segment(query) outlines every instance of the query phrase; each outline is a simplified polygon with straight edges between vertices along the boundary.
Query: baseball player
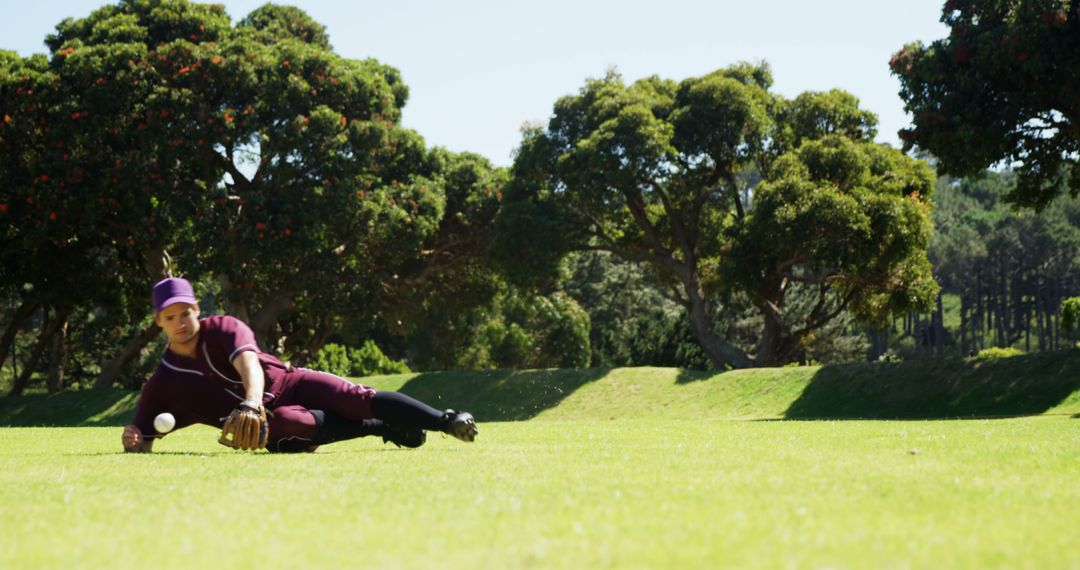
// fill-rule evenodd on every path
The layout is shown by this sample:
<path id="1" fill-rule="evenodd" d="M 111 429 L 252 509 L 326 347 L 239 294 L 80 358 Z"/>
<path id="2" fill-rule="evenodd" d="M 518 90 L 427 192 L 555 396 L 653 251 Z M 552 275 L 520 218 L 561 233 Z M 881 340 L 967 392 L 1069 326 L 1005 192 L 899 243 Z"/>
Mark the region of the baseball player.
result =
<path id="1" fill-rule="evenodd" d="M 232 316 L 212 316 L 199 320 L 200 310 L 190 282 L 170 277 L 156 284 L 153 290 L 154 317 L 169 341 L 156 373 L 144 384 L 132 423 L 123 430 L 122 441 L 125 451 L 150 452 L 155 439 L 162 436 L 154 427 L 154 418 L 165 411 L 175 416 L 175 429 L 198 423 L 223 428 L 219 442 L 232 448 L 249 450 L 265 448 L 273 452 L 309 452 L 324 444 L 365 436 L 381 436 L 384 441 L 411 448 L 424 445 L 427 430 L 441 431 L 467 442 L 474 441 L 479 429 L 469 412 L 440 411 L 406 395 L 355 384 L 335 375 L 291 366 L 259 350 L 250 327 Z"/>

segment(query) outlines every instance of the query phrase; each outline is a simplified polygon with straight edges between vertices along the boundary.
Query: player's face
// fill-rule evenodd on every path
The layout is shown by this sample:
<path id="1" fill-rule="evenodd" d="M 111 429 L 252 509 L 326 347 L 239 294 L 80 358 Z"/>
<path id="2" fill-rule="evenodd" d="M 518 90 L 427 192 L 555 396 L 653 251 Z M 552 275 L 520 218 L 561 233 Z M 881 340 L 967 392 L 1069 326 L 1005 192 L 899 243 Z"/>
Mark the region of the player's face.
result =
<path id="1" fill-rule="evenodd" d="M 198 317 L 200 313 L 198 306 L 185 303 L 175 303 L 156 314 L 155 321 L 164 331 L 171 345 L 182 348 L 194 340 L 199 330 Z"/>

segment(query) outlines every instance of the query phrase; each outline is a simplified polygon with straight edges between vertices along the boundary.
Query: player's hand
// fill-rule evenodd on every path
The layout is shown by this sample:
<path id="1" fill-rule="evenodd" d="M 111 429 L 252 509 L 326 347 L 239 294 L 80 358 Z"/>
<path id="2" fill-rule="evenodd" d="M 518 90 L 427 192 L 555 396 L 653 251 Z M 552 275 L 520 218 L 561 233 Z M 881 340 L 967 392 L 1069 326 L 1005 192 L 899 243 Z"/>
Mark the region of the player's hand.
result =
<path id="1" fill-rule="evenodd" d="M 122 443 L 126 451 L 135 451 L 140 449 L 144 443 L 145 439 L 140 429 L 133 425 L 127 425 L 124 429 L 122 436 Z"/>

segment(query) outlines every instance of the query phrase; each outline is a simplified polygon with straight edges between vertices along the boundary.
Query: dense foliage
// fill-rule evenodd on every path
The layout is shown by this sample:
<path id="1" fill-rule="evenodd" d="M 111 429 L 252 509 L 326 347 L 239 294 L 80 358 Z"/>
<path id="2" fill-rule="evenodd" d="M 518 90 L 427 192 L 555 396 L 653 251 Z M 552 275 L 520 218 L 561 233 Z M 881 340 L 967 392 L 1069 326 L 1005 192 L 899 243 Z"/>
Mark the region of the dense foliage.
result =
<path id="1" fill-rule="evenodd" d="M 357 348 L 331 343 L 324 345 L 309 365 L 314 369 L 345 377 L 363 377 L 381 374 L 407 373 L 412 371 L 405 362 L 393 360 L 386 356 L 373 341 L 369 340 Z"/>
<path id="2" fill-rule="evenodd" d="M 916 146 L 933 154 L 944 172 L 958 176 L 972 176 L 995 164 L 1016 165 L 1019 180 L 1007 199 L 1015 204 L 1043 208 L 1066 189 L 1075 197 L 1080 190 L 1080 170 L 1076 169 L 1080 138 L 1080 16 L 1075 3 L 1067 0 L 947 0 L 940 20 L 950 28 L 949 36 L 926 45 L 916 42 L 905 46 L 892 58 L 891 68 L 901 81 L 901 96 L 913 117 L 914 127 L 899 132 L 907 147 Z"/>
<path id="3" fill-rule="evenodd" d="M 933 312 L 907 315 L 898 331 L 913 342 L 899 352 L 906 357 L 921 354 L 972 354 L 989 347 L 1015 347 L 1025 351 L 1052 350 L 1066 345 L 1062 336 L 1065 313 L 1061 300 L 1080 294 L 1080 199 L 1062 197 L 1039 212 L 1013 209 L 1002 200 L 1015 189 L 1016 173 L 983 172 L 980 176 L 957 179 L 942 176 L 935 194 L 934 224 L 936 230 L 929 253 L 944 294 Z M 886 342 L 877 345 L 877 353 L 885 350 Z"/>
<path id="4" fill-rule="evenodd" d="M 931 303 L 936 289 L 925 254 L 930 235 L 929 202 L 934 179 L 928 166 L 872 141 L 876 119 L 845 92 L 805 93 L 790 101 L 770 92 L 772 76 L 766 65 L 741 64 L 679 82 L 650 77 L 628 85 L 616 74 L 588 81 L 579 93 L 557 100 L 549 124 L 527 130 L 517 155 L 503 208 L 496 220 L 495 255 L 514 279 L 549 288 L 563 257 L 571 251 L 605 250 L 628 262 L 648 263 L 687 312 L 693 334 L 715 368 L 769 365 L 805 359 L 817 332 L 846 310 L 872 324 Z M 713 306 L 742 294 L 765 318 L 751 346 L 738 346 L 715 329 Z M 790 299 L 810 297 L 803 306 Z"/>
<path id="5" fill-rule="evenodd" d="M 104 365 L 98 383 L 107 386 L 155 335 L 147 315 L 149 287 L 163 275 L 184 273 L 201 283 L 217 307 L 250 322 L 264 348 L 307 359 L 337 330 L 356 322 L 371 330 L 399 329 L 441 298 L 454 298 L 453 309 L 465 311 L 486 302 L 493 293 L 484 256 L 505 175 L 480 156 L 427 149 L 420 136 L 399 124 L 408 92 L 397 70 L 374 60 L 349 60 L 333 52 L 323 27 L 296 8 L 265 5 L 233 25 L 220 5 L 202 5 L 180 0 L 125 0 L 78 19 L 65 19 L 47 39 L 50 54 L 21 58 L 10 52 L 0 53 L 0 104 L 6 111 L 0 130 L 0 218 L 4 221 L 0 293 L 16 318 L 5 328 L 0 363 L 19 329 L 32 322 L 41 326 L 35 354 L 58 342 L 94 342 L 95 322 L 118 334 L 94 353 Z M 32 372 L 39 358 L 32 355 L 24 369 Z M 50 368 L 62 367 L 63 354 Z"/>

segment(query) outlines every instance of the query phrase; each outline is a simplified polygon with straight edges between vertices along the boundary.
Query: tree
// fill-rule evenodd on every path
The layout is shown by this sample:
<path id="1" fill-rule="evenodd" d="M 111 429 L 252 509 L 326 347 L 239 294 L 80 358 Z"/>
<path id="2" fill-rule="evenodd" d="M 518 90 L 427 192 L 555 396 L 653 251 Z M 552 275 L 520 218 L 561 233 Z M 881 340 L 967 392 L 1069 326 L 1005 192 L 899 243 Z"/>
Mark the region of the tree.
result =
<path id="1" fill-rule="evenodd" d="M 858 108 L 856 98 L 842 92 L 807 93 L 790 102 L 769 92 L 772 77 L 766 65 L 741 64 L 677 83 L 652 76 L 627 86 L 617 74 L 586 82 L 579 94 L 560 98 L 548 126 L 528 129 L 515 159 L 506 202 L 497 219 L 494 253 L 515 279 L 549 287 L 559 261 L 569 251 L 607 250 L 626 261 L 651 263 L 673 296 L 686 308 L 694 335 L 716 368 L 771 364 L 798 357 L 791 349 L 849 306 L 877 322 L 886 312 L 924 303 L 933 286 L 925 256 L 932 175 L 927 167 L 868 140 L 874 133 L 875 116 Z M 736 293 L 746 294 L 771 322 L 759 336 L 754 358 L 716 332 L 712 319 L 714 303 Z M 781 308 L 791 280 L 814 286 L 819 294 L 801 323 Z M 748 239 L 755 239 L 790 256 L 753 258 Z M 826 224 L 830 233 L 803 244 L 817 221 Z M 752 189 L 746 181 L 765 180 Z"/>
<path id="2" fill-rule="evenodd" d="M 1056 349 L 1061 341 L 1057 325 L 1061 300 L 1080 291 L 1080 199 L 1062 196 L 1038 212 L 1016 209 L 1002 202 L 1001 197 L 1015 189 L 1017 175 L 1011 172 L 986 171 L 977 176 L 961 178 L 941 177 L 934 195 L 934 236 L 928 255 L 935 268 L 935 276 L 942 288 L 943 304 L 952 305 L 949 329 L 919 330 L 928 323 L 940 327 L 944 317 L 940 308 L 930 315 L 911 314 L 904 317 L 904 331 L 914 334 L 916 351 L 932 347 L 939 352 L 949 349 L 965 356 L 991 346 L 1020 348 L 1025 351 Z"/>
<path id="3" fill-rule="evenodd" d="M 505 286 L 489 306 L 478 309 L 473 316 L 475 324 L 467 329 L 472 337 L 459 361 L 463 367 L 471 369 L 500 368 L 578 368 L 588 366 L 590 361 L 589 320 L 587 313 L 571 298 L 559 291 L 548 295 L 538 295 Z"/>
<path id="4" fill-rule="evenodd" d="M 1080 331 L 1080 297 L 1071 297 L 1061 302 L 1061 327 L 1063 332 L 1071 338 L 1076 340 Z"/>
<path id="5" fill-rule="evenodd" d="M 296 8 L 266 5 L 233 26 L 222 6 L 160 0 L 127 0 L 100 8 L 84 18 L 63 20 L 46 40 L 51 54 L 23 59 L 11 53 L 0 54 L 0 93 L 7 117 L 0 127 L 2 191 L 0 215 L 14 223 L 5 228 L 3 288 L 27 304 L 46 303 L 53 314 L 69 314 L 61 300 L 105 309 L 131 323 L 146 318 L 150 284 L 169 273 L 212 278 L 216 304 L 250 322 L 265 349 L 310 357 L 346 319 L 392 323 L 410 289 L 439 290 L 430 280 L 473 274 L 464 266 L 485 269 L 482 258 L 504 175 L 481 158 L 426 149 L 421 136 L 399 125 L 408 92 L 397 70 L 374 60 L 349 60 L 332 52 L 324 27 Z M 133 357 L 154 335 L 152 325 L 129 328 L 125 358 Z M 125 361 L 106 365 L 99 384 L 107 386 Z M 66 270 L 71 267 L 93 268 L 89 278 Z M 47 291 L 67 295 L 54 302 Z"/>
<path id="6" fill-rule="evenodd" d="M 568 256 L 569 276 L 560 288 L 577 302 L 589 314 L 591 355 L 590 366 L 597 367 L 638 366 L 670 366 L 701 369 L 709 367 L 709 363 L 690 330 L 685 309 L 665 295 L 665 287 L 648 265 L 623 262 L 609 252 L 589 251 Z"/>
<path id="7" fill-rule="evenodd" d="M 883 146 L 832 135 L 822 139 L 804 142 L 798 149 L 781 157 L 767 179 L 755 189 L 755 209 L 745 222 L 727 228 L 728 253 L 720 261 L 721 286 L 733 292 L 749 292 L 753 303 L 764 317 L 764 330 L 758 353 L 758 364 L 777 365 L 800 353 L 817 332 L 847 309 L 859 320 L 883 328 L 891 316 L 929 305 L 937 292 L 926 253 L 932 231 L 929 198 L 934 178 L 928 166 Z M 801 297 L 791 294 L 799 287 L 805 292 Z M 795 305 L 786 301 L 798 298 L 804 302 Z"/>
<path id="8" fill-rule="evenodd" d="M 1042 209 L 1065 188 L 1074 196 L 1080 191 L 1080 169 L 1075 168 L 1080 141 L 1080 82 L 1074 70 L 1080 65 L 1080 13 L 1069 9 L 1070 3 L 1056 0 L 949 0 L 944 6 L 941 21 L 951 28 L 949 36 L 926 45 L 919 42 L 908 44 L 894 55 L 889 65 L 902 84 L 900 94 L 913 118 L 914 127 L 900 131 L 906 149 L 916 146 L 935 155 L 943 172 L 958 176 L 975 175 L 994 164 L 1016 165 L 1019 180 L 1007 199 L 1017 205 Z"/>

